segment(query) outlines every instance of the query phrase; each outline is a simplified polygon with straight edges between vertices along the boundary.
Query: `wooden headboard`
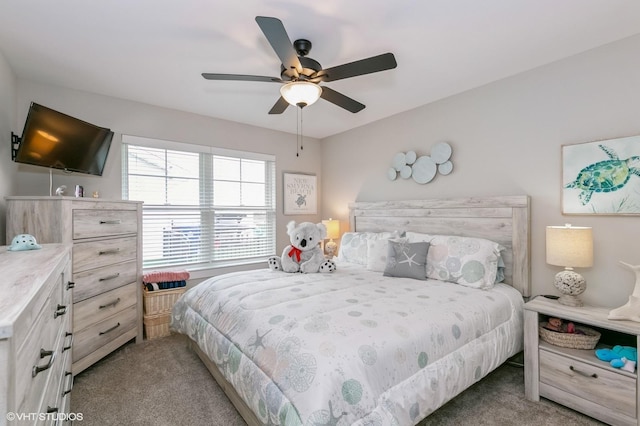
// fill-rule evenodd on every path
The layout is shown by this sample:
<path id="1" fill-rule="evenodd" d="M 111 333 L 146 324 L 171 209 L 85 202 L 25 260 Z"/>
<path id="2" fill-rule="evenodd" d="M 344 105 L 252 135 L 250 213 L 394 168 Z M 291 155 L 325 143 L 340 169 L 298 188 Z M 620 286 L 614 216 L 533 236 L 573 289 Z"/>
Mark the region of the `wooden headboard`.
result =
<path id="1" fill-rule="evenodd" d="M 504 246 L 503 257 L 505 265 L 505 282 L 517 289 L 526 297 L 531 296 L 530 269 L 530 201 L 528 196 L 504 196 L 502 197 L 482 197 L 372 202 L 354 202 L 349 205 L 350 215 L 350 230 L 362 232 L 376 232 L 396 230 L 411 231 L 432 234 L 464 236 L 483 238 L 494 241 Z"/>

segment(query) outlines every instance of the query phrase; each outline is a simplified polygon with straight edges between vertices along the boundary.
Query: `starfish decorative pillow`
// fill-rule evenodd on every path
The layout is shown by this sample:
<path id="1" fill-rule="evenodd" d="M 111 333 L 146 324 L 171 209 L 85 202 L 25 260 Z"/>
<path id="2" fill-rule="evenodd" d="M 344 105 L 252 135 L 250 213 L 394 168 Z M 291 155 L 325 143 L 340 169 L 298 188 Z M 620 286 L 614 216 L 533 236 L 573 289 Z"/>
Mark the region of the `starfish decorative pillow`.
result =
<path id="1" fill-rule="evenodd" d="M 390 240 L 388 244 L 388 253 L 386 266 L 383 275 L 385 276 L 411 278 L 421 280 L 426 280 L 426 259 L 430 244 L 426 242 L 409 243 L 405 241 L 396 241 Z"/>

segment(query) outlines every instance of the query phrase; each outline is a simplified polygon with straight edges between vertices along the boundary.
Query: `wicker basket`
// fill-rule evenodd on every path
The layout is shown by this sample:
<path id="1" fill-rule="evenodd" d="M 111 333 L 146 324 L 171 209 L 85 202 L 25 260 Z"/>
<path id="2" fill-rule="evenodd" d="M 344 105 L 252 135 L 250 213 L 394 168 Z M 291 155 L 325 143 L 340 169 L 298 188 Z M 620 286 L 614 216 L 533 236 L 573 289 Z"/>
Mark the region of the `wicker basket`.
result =
<path id="1" fill-rule="evenodd" d="M 169 328 L 171 313 L 163 313 L 165 314 L 149 315 L 144 315 L 143 319 L 146 338 L 150 340 L 161 337 L 169 336 L 171 333 Z"/>
<path id="2" fill-rule="evenodd" d="M 552 331 L 544 327 L 548 324 L 544 322 L 539 324 L 539 335 L 542 340 L 554 345 L 567 348 L 578 349 L 594 349 L 596 346 L 601 336 L 599 332 L 590 328 L 576 325 L 575 328 L 583 332 L 584 334 L 567 333 Z"/>
<path id="3" fill-rule="evenodd" d="M 170 313 L 174 304 L 181 295 L 186 291 L 186 286 L 174 289 L 149 291 L 145 289 L 143 293 L 144 297 L 144 311 L 146 315 L 154 315 Z"/>

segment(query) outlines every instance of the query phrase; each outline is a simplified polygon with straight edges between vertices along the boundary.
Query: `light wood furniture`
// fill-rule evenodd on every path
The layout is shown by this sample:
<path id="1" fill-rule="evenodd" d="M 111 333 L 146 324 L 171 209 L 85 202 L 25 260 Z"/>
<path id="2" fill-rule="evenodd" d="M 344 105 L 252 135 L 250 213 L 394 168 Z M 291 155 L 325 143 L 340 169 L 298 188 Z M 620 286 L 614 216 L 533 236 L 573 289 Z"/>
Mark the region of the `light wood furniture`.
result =
<path id="1" fill-rule="evenodd" d="M 445 235 L 467 236 L 490 239 L 504 246 L 503 256 L 505 263 L 505 283 L 510 284 L 525 296 L 531 295 L 530 274 L 530 198 L 525 195 L 520 196 L 484 197 L 372 202 L 356 202 L 349 205 L 350 230 L 361 232 L 376 232 L 394 230 L 400 230 Z M 197 347 L 197 343 L 190 341 L 197 354 L 248 425 L 258 425 L 262 424 L 242 398 L 219 370 L 215 363 L 208 359 L 205 353 Z"/>
<path id="2" fill-rule="evenodd" d="M 604 337 L 607 331 L 614 331 L 631 340 L 636 347 L 640 344 L 640 323 L 629 321 L 612 321 L 607 319 L 609 309 L 588 306 L 580 307 L 570 307 L 540 296 L 525 304 L 525 395 L 528 400 L 538 401 L 542 396 L 612 425 L 640 425 L 638 418 L 638 405 L 639 385 L 637 370 L 633 373 L 611 367 L 608 362 L 601 361 L 595 355 L 595 350 L 584 350 L 570 349 L 552 345 L 539 339 L 539 324 L 551 316 L 586 325 L 600 330 Z"/>
<path id="3" fill-rule="evenodd" d="M 73 280 L 76 284 L 74 291 L 74 309 L 73 330 L 75 338 L 73 353 L 73 375 L 77 374 L 125 343 L 135 338 L 137 343 L 143 340 L 142 299 L 141 202 L 65 197 L 7 197 L 7 241 L 11 241 L 14 235 L 25 233 L 34 235 L 39 243 L 67 243 L 72 245 L 72 266 Z"/>
<path id="4" fill-rule="evenodd" d="M 71 350 L 73 341 L 72 326 L 72 305 L 70 247 L 59 244 L 49 244 L 38 250 L 14 252 L 7 251 L 7 247 L 0 247 L 0 343 L 0 425 L 11 424 L 44 424 L 36 415 L 45 416 L 46 424 L 54 424 L 54 420 L 64 420 L 64 414 L 69 412 L 70 394 L 73 383 L 71 368 Z M 11 416 L 30 416 L 20 418 Z"/>

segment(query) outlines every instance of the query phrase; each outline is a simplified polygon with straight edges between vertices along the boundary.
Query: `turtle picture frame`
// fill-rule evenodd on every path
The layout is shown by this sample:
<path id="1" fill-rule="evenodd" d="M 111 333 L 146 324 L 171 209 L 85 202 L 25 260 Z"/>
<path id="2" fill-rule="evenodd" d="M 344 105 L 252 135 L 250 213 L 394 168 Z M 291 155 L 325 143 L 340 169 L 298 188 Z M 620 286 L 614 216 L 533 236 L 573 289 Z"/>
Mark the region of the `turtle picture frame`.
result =
<path id="1" fill-rule="evenodd" d="M 283 172 L 283 214 L 288 215 L 317 214 L 317 199 L 318 195 L 317 188 L 317 178 L 315 174 L 310 174 L 287 172 Z"/>
<path id="2" fill-rule="evenodd" d="M 562 213 L 569 215 L 589 214 L 594 215 L 640 215 L 640 136 L 631 136 L 562 146 Z"/>

